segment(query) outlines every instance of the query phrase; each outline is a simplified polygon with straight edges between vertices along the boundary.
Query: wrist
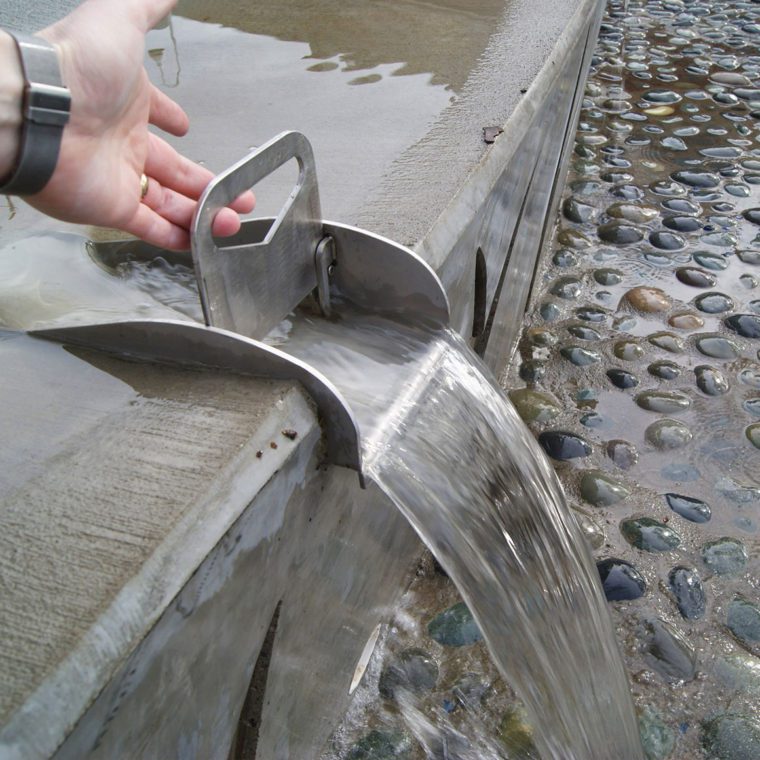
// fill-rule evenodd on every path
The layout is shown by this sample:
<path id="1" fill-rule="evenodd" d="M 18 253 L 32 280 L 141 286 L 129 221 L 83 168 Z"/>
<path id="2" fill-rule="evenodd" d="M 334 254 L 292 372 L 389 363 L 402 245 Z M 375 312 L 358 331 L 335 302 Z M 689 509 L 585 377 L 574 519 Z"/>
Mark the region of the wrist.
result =
<path id="1" fill-rule="evenodd" d="M 16 163 L 20 147 L 24 82 L 23 72 L 16 45 L 12 37 L 0 29 L 0 69 L 3 73 L 0 77 L 0 182 L 11 173 Z"/>

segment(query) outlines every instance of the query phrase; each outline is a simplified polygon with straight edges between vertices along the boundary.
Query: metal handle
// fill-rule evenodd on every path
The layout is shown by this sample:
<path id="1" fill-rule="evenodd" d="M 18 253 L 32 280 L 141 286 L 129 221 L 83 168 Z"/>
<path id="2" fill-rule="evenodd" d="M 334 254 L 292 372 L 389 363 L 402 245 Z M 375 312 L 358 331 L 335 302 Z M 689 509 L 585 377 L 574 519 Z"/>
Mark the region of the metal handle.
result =
<path id="1" fill-rule="evenodd" d="M 321 213 L 314 155 L 308 140 L 299 132 L 283 132 L 212 180 L 200 199 L 191 230 L 192 252 L 206 323 L 257 339 L 264 338 L 317 284 L 314 260 L 316 248 L 322 236 Z M 298 161 L 299 175 L 294 188 L 263 241 L 244 242 L 221 248 L 211 233 L 214 216 L 237 197 L 293 158 Z"/>

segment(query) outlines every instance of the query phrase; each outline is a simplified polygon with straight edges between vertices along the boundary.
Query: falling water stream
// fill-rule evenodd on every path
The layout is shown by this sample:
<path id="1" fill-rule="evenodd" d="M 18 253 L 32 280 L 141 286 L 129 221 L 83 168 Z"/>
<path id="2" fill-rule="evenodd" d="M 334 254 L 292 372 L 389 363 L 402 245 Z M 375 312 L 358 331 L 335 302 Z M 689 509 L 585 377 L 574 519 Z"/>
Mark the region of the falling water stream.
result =
<path id="1" fill-rule="evenodd" d="M 398 506 L 456 583 L 480 627 L 496 664 L 523 700 L 536 730 L 534 741 L 542 757 L 584 760 L 642 757 L 628 685 L 595 569 L 552 469 L 506 397 L 462 339 L 452 331 L 428 332 L 379 318 L 353 313 L 331 323 L 307 318 L 292 320 L 287 331 L 287 350 L 316 367 L 335 382 L 355 412 L 361 430 L 366 471 Z"/>

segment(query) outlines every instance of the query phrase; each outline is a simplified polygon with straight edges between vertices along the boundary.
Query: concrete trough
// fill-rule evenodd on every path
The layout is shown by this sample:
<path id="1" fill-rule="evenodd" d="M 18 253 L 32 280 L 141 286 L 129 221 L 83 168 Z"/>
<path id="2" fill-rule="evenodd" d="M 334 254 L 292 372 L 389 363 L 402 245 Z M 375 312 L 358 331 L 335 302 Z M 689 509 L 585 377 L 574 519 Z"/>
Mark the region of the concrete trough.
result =
<path id="1" fill-rule="evenodd" d="M 321 426 L 311 401 L 297 384 L 142 364 L 50 343 L 9 331 L 0 343 L 14 380 L 2 389 L 7 422 L 0 435 L 4 477 L 0 482 L 0 553 L 3 563 L 3 637 L 0 646 L 0 755 L 5 758 L 221 757 L 298 758 L 316 757 L 348 706 L 361 655 L 407 584 L 421 550 L 418 539 L 390 502 L 372 485 L 361 491 L 355 472 L 324 465 Z M 456 102 L 443 111 L 425 139 L 402 151 L 352 217 L 342 219 L 412 245 L 438 271 L 450 298 L 454 326 L 468 336 L 494 372 L 500 373 L 511 356 L 574 133 L 584 80 L 602 10 L 599 0 L 506 2 L 500 22 Z M 486 125 L 504 130 L 490 146 L 482 141 Z M 350 140 L 350 123 L 332 127 L 346 131 L 337 139 Z M 20 25 L 34 26 L 33 19 L 17 15 Z"/>

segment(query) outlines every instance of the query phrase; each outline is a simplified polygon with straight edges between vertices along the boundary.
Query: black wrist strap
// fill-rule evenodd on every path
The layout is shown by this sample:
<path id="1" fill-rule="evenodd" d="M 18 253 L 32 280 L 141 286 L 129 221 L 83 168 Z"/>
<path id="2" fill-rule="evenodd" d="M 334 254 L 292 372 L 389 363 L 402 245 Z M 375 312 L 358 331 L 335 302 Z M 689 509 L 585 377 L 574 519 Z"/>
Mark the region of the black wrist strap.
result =
<path id="1" fill-rule="evenodd" d="M 43 189 L 54 172 L 57 162 L 64 126 L 68 122 L 71 102 L 70 91 L 63 85 L 57 54 L 54 47 L 41 38 L 9 32 L 16 43 L 25 80 L 23 100 L 23 120 L 18 158 L 12 174 L 0 187 L 0 194 L 32 195 Z"/>

